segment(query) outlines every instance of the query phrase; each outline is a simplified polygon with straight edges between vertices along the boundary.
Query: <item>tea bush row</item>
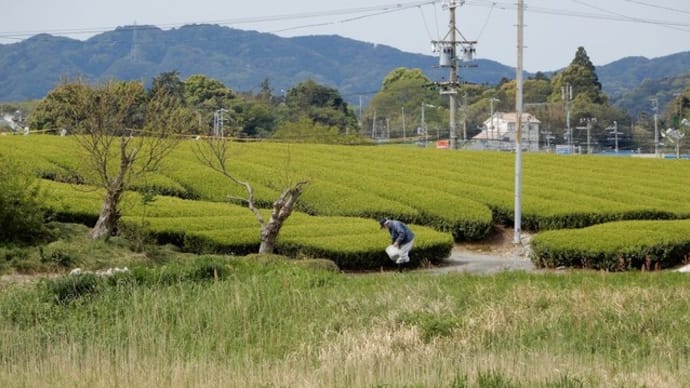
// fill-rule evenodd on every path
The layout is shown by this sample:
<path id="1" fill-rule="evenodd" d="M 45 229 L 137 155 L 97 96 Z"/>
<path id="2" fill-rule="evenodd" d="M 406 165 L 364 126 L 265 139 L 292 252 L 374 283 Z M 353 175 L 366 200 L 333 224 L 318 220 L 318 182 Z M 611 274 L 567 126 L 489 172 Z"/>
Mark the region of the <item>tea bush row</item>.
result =
<path id="1" fill-rule="evenodd" d="M 542 232 L 532 238 L 531 242 L 532 260 L 539 267 L 555 268 L 563 266 L 568 267 L 588 268 L 615 271 L 635 269 L 642 270 L 664 269 L 687 263 L 690 258 L 690 220 L 674 220 L 670 221 L 623 221 L 591 226 L 586 228 Z"/>
<path id="2" fill-rule="evenodd" d="M 224 203 L 185 200 L 172 197 L 156 196 L 152 202 L 144 205 L 138 193 L 128 193 L 124 199 L 126 206 L 122 206 L 123 222 L 130 230 L 139 230 L 151 235 L 160 244 L 174 244 L 185 251 L 197 253 L 218 253 L 240 255 L 257 252 L 260 244 L 259 225 L 253 214 L 245 207 Z M 332 259 L 343 268 L 374 268 L 390 264 L 383 250 L 389 243 L 388 233 L 379 229 L 379 225 L 375 220 L 351 217 L 331 217 L 311 216 L 296 211 L 285 224 L 276 244 L 276 252 L 292 256 L 321 257 Z M 68 184 L 46 181 L 45 184 L 53 199 L 49 204 L 53 211 L 65 219 L 96 218 L 103 194 L 97 190 L 88 190 L 84 187 L 75 188 Z M 416 264 L 426 261 L 436 262 L 448 256 L 452 247 L 452 237 L 448 234 L 415 224 L 414 230 L 417 235 L 417 246 L 411 258 Z M 264 210 L 264 217 L 268 221 L 268 210 Z"/>
<path id="3" fill-rule="evenodd" d="M 486 235 L 492 223 L 512 224 L 514 196 L 514 155 L 506 153 L 437 150 L 396 147 L 365 147 L 262 143 L 241 145 L 233 149 L 230 165 L 239 178 L 249 180 L 255 187 L 259 202 L 265 206 L 275 199 L 283 182 L 303 178 L 311 181 L 299 209 L 314 215 L 341 215 L 374 218 L 384 215 L 450 232 L 456 240 L 479 239 Z M 635 219 L 681 219 L 690 217 L 690 191 L 684 189 L 690 175 L 686 161 L 527 153 L 524 158 L 522 200 L 523 229 L 537 231 L 565 228 L 578 228 L 605 222 Z M 159 173 L 163 178 L 150 178 L 149 185 L 174 192 L 184 190 L 189 198 L 201 198 L 214 201 L 227 201 L 229 197 L 244 197 L 243 189 L 200 163 L 194 153 L 200 142 L 189 141 L 181 144 Z M 48 159 L 57 170 L 75 168 L 74 145 L 70 139 L 50 136 L 0 138 L 20 157 L 31 158 L 44 170 Z M 137 182 L 138 187 L 147 187 L 145 182 Z"/>

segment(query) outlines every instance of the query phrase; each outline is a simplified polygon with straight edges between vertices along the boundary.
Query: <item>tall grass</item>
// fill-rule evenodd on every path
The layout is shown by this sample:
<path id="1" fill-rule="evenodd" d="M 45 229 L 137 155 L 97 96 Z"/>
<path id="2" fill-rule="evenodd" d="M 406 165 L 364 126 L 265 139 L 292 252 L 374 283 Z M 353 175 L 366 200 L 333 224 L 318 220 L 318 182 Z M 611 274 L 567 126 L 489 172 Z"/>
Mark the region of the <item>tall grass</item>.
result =
<path id="1" fill-rule="evenodd" d="M 476 387 L 683 386 L 689 381 L 690 336 L 686 328 L 690 318 L 690 283 L 681 274 L 608 274 L 576 273 L 567 275 L 508 273 L 489 277 L 395 273 L 347 275 L 309 269 L 279 261 L 257 264 L 235 259 L 227 261 L 227 274 L 222 280 L 155 283 L 121 283 L 63 304 L 53 302 L 45 287 L 18 287 L 2 290 L 0 297 L 0 386 L 141 386 L 402 387 Z"/>

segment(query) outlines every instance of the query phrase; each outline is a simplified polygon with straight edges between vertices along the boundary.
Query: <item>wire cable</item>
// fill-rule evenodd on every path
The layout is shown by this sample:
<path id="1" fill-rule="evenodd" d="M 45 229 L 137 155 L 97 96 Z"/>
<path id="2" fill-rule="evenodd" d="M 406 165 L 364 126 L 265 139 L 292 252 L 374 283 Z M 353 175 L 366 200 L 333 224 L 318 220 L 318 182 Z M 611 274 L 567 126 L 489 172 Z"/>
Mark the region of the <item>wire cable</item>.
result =
<path id="1" fill-rule="evenodd" d="M 387 9 L 377 12 L 358 16 L 335 21 L 325 22 L 298 26 L 290 27 L 272 31 L 274 33 L 278 32 L 282 32 L 300 29 L 318 27 L 330 25 L 341 24 L 347 23 L 371 17 L 378 16 L 385 14 L 398 12 L 412 8 L 419 7 L 421 8 L 421 6 L 417 4 L 413 5 L 407 6 L 401 6 L 397 8 Z"/>
<path id="2" fill-rule="evenodd" d="M 690 11 L 686 10 L 659 5 L 636 0 L 623 0 L 627 2 L 645 6 L 660 9 L 666 10 L 679 13 L 690 14 Z"/>
<path id="3" fill-rule="evenodd" d="M 422 20 L 430 41 L 433 41 L 434 39 L 428 25 L 425 15 L 421 6 L 418 8 L 420 12 Z"/>
<path id="4" fill-rule="evenodd" d="M 625 20 L 635 22 L 645 23 L 649 20 L 635 17 L 627 16 L 627 15 L 605 9 L 601 7 L 593 5 L 581 0 L 570 0 L 573 2 L 580 5 L 587 7 L 612 15 L 623 18 Z M 690 31 L 676 26 L 668 25 L 661 25 L 664 27 L 677 30 L 686 32 L 690 32 Z"/>
<path id="5" fill-rule="evenodd" d="M 305 12 L 267 16 L 251 17 L 229 19 L 211 20 L 199 22 L 190 22 L 157 24 L 156 28 L 164 29 L 178 27 L 191 24 L 213 24 L 230 26 L 235 25 L 295 20 L 348 15 L 363 14 L 374 12 L 383 12 L 407 9 L 419 6 L 434 4 L 441 0 L 428 0 L 403 3 L 398 3 L 364 7 L 309 12 Z M 61 35 L 76 35 L 100 33 L 110 31 L 118 27 L 108 27 L 83 28 L 67 29 L 61 29 L 38 31 L 18 31 L 0 32 L 0 38 L 9 39 L 20 39 L 42 33 Z M 369 17 L 375 15 L 366 15 L 363 17 Z"/>
<path id="6" fill-rule="evenodd" d="M 480 31 L 476 39 L 474 40 L 479 41 L 489 23 L 494 9 L 495 9 L 496 3 L 494 2 L 491 7 L 489 11 L 486 19 L 485 22 L 480 30 Z"/>
<path id="7" fill-rule="evenodd" d="M 568 10 L 552 8 L 538 7 L 530 7 L 524 9 L 528 13 L 554 15 L 561 16 L 574 17 L 592 20 L 603 20 L 623 22 L 629 22 L 662 26 L 666 27 L 670 26 L 681 27 L 690 27 L 690 22 L 686 21 L 677 21 L 628 17 L 624 15 L 618 15 L 597 13 Z M 467 0 L 465 5 L 480 7 L 490 7 L 494 6 L 498 9 L 505 10 L 516 10 L 516 4 L 505 2 L 482 0 Z M 690 32 L 689 30 L 682 29 L 683 32 Z"/>

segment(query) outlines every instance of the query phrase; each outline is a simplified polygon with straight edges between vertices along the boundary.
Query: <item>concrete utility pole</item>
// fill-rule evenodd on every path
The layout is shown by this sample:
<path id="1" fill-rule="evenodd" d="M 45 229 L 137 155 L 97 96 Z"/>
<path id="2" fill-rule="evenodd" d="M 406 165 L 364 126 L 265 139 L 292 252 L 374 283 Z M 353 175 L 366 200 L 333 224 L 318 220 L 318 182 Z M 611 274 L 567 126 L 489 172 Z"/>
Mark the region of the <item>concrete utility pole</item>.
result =
<path id="1" fill-rule="evenodd" d="M 451 149 L 456 149 L 457 133 L 457 104 L 456 100 L 457 92 L 457 62 L 454 58 L 451 62 L 449 81 L 450 86 L 449 95 L 450 121 L 450 141 L 449 145 Z M 451 0 L 450 11 L 450 41 L 453 46 L 453 58 L 455 55 L 456 29 L 456 19 L 455 14 L 456 2 Z"/>
<path id="2" fill-rule="evenodd" d="M 463 141 L 467 141 L 467 119 L 468 99 L 468 95 L 467 90 L 464 91 L 463 100 Z"/>
<path id="3" fill-rule="evenodd" d="M 575 128 L 578 129 L 585 129 L 587 132 L 587 153 L 590 154 L 592 153 L 591 140 L 591 132 L 593 125 L 593 124 L 597 122 L 597 118 L 591 118 L 587 117 L 585 118 L 581 118 L 579 122 L 587 125 L 583 127 L 582 126 L 578 127 Z"/>
<path id="4" fill-rule="evenodd" d="M 372 140 L 375 139 L 376 127 L 376 116 L 377 112 L 375 111 L 374 111 L 372 123 L 372 127 L 371 136 Z"/>
<path id="5" fill-rule="evenodd" d="M 658 115 L 659 105 L 658 98 L 655 97 L 651 99 L 652 104 L 652 108 L 654 112 L 654 153 L 656 157 L 659 157 L 659 140 L 658 119 Z"/>
<path id="6" fill-rule="evenodd" d="M 501 101 L 497 98 L 491 97 L 493 98 L 489 98 L 491 115 L 490 118 L 490 128 L 489 135 L 490 135 L 495 131 L 496 131 L 495 136 L 492 137 L 495 139 L 498 139 L 498 135 L 497 130 L 495 123 L 495 119 L 494 102 L 498 102 Z"/>
<path id="7" fill-rule="evenodd" d="M 448 8 L 450 14 L 449 31 L 444 40 L 438 41 L 432 41 L 433 50 L 440 53 L 440 67 L 446 67 L 450 68 L 449 81 L 439 83 L 441 87 L 441 94 L 447 94 L 449 98 L 450 122 L 450 137 L 449 148 L 453 149 L 457 148 L 457 96 L 459 84 L 458 81 L 458 68 L 457 45 L 463 45 L 464 57 L 467 60 L 471 60 L 474 53 L 473 46 L 477 41 L 457 41 L 457 35 L 458 31 L 456 27 L 456 8 L 464 4 L 465 0 L 450 0 L 443 6 Z"/>
<path id="8" fill-rule="evenodd" d="M 406 141 L 406 131 L 405 114 L 405 110 L 404 106 L 402 107 L 401 108 L 401 117 L 402 123 L 403 139 L 403 143 L 407 142 Z"/>
<path id="9" fill-rule="evenodd" d="M 619 135 L 623 134 L 624 133 L 618 131 L 618 125 L 617 121 L 613 121 L 613 127 L 609 127 L 606 129 L 610 130 L 612 135 L 614 135 L 615 147 L 615 153 L 619 153 Z"/>
<path id="10" fill-rule="evenodd" d="M 573 133 L 570 124 L 570 108 L 571 102 L 573 98 L 573 90 L 571 84 L 567 84 L 562 87 L 562 98 L 565 102 L 566 114 L 566 134 L 568 143 L 569 153 L 571 154 L 574 152 L 573 147 Z"/>
<path id="11" fill-rule="evenodd" d="M 517 55 L 516 78 L 516 133 L 515 140 L 516 144 L 515 167 L 515 190 L 514 213 L 514 238 L 513 243 L 517 245 L 521 244 L 521 199 L 522 177 L 522 156 L 521 133 L 523 106 L 523 58 L 524 36 L 524 0 L 518 0 L 517 7 Z"/>
<path id="12" fill-rule="evenodd" d="M 214 120 L 213 133 L 214 137 L 219 138 L 224 138 L 224 121 L 225 123 L 224 113 L 229 111 L 224 108 L 220 108 L 214 112 Z"/>

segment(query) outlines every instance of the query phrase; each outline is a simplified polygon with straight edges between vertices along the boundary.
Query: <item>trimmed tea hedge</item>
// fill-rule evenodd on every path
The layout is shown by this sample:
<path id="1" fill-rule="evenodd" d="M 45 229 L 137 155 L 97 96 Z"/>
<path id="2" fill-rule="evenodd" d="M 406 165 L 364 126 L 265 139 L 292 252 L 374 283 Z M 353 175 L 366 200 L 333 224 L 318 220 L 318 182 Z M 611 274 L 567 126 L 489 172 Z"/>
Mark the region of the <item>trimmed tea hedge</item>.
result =
<path id="1" fill-rule="evenodd" d="M 635 269 L 661 269 L 673 267 L 687 262 L 690 257 L 690 220 L 677 220 L 673 221 L 627 221 L 613 222 L 580 229 L 551 231 L 540 233 L 531 239 L 532 261 L 539 267 L 553 268 L 562 266 L 569 267 L 578 267 L 616 271 Z"/>
<path id="2" fill-rule="evenodd" d="M 264 205 L 270 204 L 286 180 L 308 179 L 310 183 L 299 205 L 299 210 L 312 215 L 372 218 L 388 216 L 451 233 L 455 240 L 473 240 L 485 237 L 494 223 L 512 224 L 514 195 L 514 155 L 510 153 L 435 150 L 400 147 L 376 147 L 264 143 L 234 144 L 230 166 L 239 178 L 253 182 L 259 202 Z M 582 227 L 619 220 L 669 220 L 690 218 L 690 191 L 686 189 L 690 174 L 687 161 L 579 155 L 566 156 L 540 153 L 526 153 L 523 158 L 522 225 L 525 230 L 538 231 Z M 229 197 L 244 197 L 243 189 L 200 163 L 194 153 L 200 142 L 186 141 L 167 160 L 159 174 L 135 183 L 136 188 L 149 188 L 187 198 L 199 198 L 207 201 L 226 202 Z M 80 161 L 74 142 L 67 137 L 33 136 L 8 136 L 0 138 L 0 148 L 11 155 L 29 160 L 43 177 L 75 174 Z M 68 213 L 79 219 L 88 218 L 88 212 L 79 211 L 80 204 L 72 204 Z M 147 211 L 157 212 L 159 207 L 148 206 Z M 178 207 L 172 211 L 188 212 Z"/>
<path id="3" fill-rule="evenodd" d="M 134 230 L 142 230 L 157 239 L 160 244 L 175 244 L 185 251 L 197 253 L 217 253 L 243 255 L 257 252 L 260 244 L 259 225 L 253 214 L 245 207 L 225 203 L 185 200 L 173 197 L 157 196 L 145 206 L 137 193 L 127 193 L 122 208 L 123 222 Z M 385 255 L 384 249 L 389 243 L 389 233 L 381 230 L 376 220 L 351 217 L 332 217 L 310 216 L 296 211 L 285 224 L 276 244 L 276 253 L 297 257 L 314 257 L 329 258 L 345 269 L 375 268 L 392 265 Z M 102 191 L 49 181 L 42 181 L 51 199 L 46 205 L 64 221 L 90 221 L 96 219 L 103 195 Z M 449 255 L 453 244 L 450 234 L 439 232 L 427 227 L 412 225 L 417 237 L 417 244 L 411 256 L 413 263 L 418 264 L 424 261 L 438 262 Z M 266 209 L 264 216 L 267 220 L 269 215 Z"/>

